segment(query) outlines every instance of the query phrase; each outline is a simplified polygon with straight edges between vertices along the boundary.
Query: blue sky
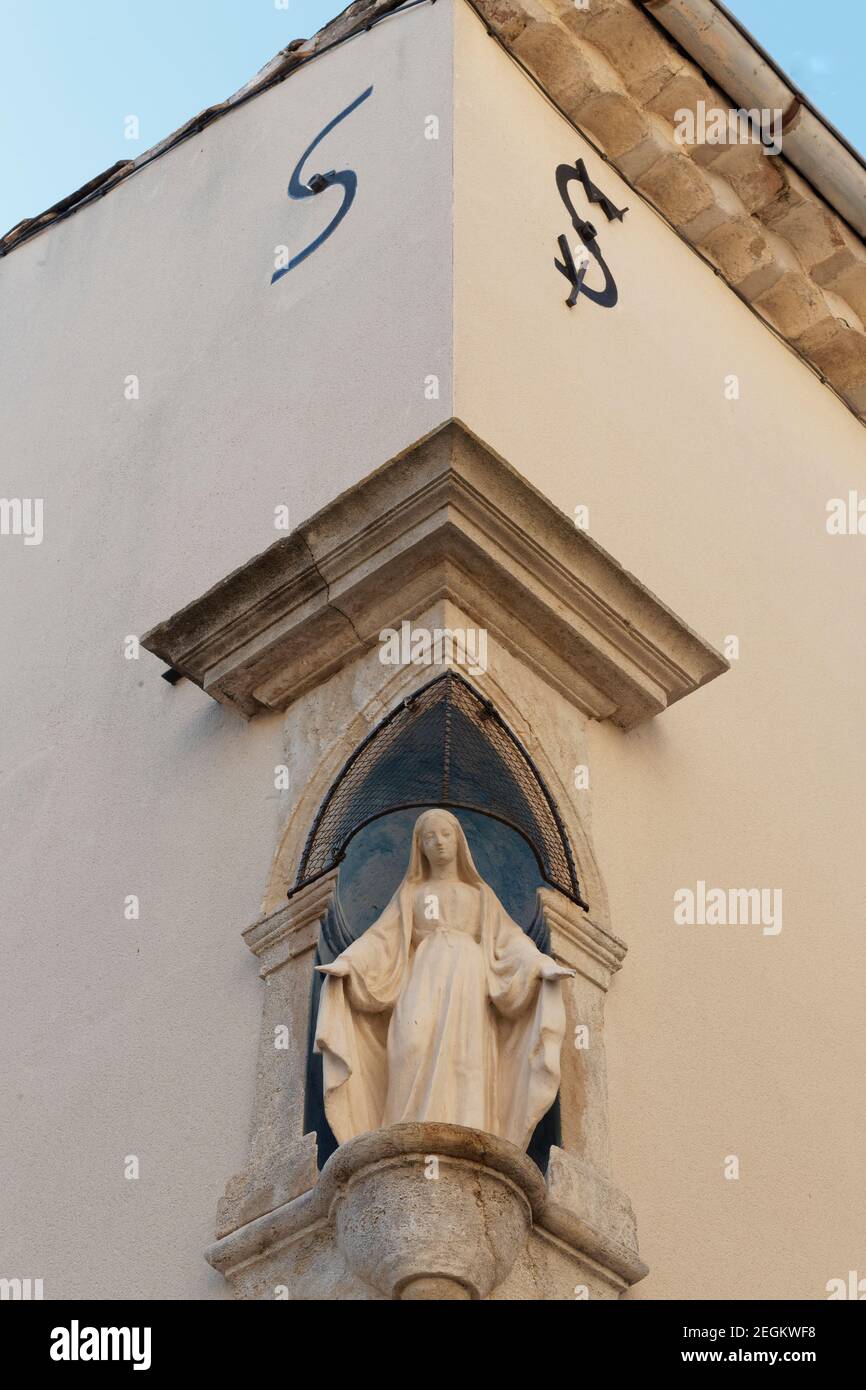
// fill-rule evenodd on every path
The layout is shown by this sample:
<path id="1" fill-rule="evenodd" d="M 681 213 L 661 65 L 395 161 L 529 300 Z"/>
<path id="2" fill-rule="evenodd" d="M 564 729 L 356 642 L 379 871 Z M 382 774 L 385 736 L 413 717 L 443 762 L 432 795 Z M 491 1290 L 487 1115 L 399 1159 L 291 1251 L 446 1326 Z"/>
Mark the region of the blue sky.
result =
<path id="1" fill-rule="evenodd" d="M 824 0 L 819 4 L 812 0 L 724 0 L 726 6 L 754 36 L 776 62 L 860 153 L 866 157 L 866 101 L 863 67 L 866 56 L 866 0 Z"/>
<path id="2" fill-rule="evenodd" d="M 136 157 L 202 109 L 232 94 L 292 38 L 310 36 L 342 8 L 341 0 L 0 0 L 0 234 L 25 217 L 36 215 L 120 159 Z M 727 0 L 728 6 L 816 104 L 861 152 L 866 151 L 866 105 L 862 67 L 866 53 L 866 0 Z M 124 121 L 129 114 L 139 117 L 140 140 L 124 139 Z"/>
<path id="3" fill-rule="evenodd" d="M 344 7 L 344 0 L 288 0 L 288 9 L 277 8 L 274 0 L 0 0 L 0 235 L 23 218 L 37 214 L 119 160 L 137 157 L 202 109 L 231 95 L 293 38 L 310 36 Z M 124 119 L 136 114 L 141 128 L 139 141 L 124 139 Z"/>

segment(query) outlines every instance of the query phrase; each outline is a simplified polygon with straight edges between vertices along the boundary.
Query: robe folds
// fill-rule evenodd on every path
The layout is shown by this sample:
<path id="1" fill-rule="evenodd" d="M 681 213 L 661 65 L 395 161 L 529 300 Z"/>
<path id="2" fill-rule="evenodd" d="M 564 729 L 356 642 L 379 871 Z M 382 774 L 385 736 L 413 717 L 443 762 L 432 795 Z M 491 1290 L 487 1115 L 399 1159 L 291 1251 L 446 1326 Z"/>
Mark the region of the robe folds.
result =
<path id="1" fill-rule="evenodd" d="M 325 976 L 317 1020 L 315 1048 L 323 1057 L 325 1111 L 332 1130 L 340 1145 L 359 1134 L 404 1121 L 433 1121 L 462 1124 L 492 1133 L 526 1149 L 536 1125 L 553 1103 L 559 1086 L 561 1048 L 565 1031 L 565 1010 L 560 979 L 544 979 L 543 972 L 554 965 L 507 914 L 493 891 L 471 867 L 480 896 L 480 928 L 475 932 L 441 923 L 420 934 L 414 915 L 414 893 L 419 881 L 406 879 L 378 920 L 337 958 L 345 974 Z"/>

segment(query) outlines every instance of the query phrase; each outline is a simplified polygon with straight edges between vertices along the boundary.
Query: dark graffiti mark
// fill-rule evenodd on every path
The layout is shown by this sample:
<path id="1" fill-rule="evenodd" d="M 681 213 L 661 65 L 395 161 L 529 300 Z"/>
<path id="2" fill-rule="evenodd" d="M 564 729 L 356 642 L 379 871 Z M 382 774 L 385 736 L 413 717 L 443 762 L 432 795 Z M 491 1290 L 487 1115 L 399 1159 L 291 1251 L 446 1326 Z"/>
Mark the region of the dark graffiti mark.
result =
<path id="1" fill-rule="evenodd" d="M 372 84 L 325 126 L 303 153 L 292 172 L 287 191 L 289 198 L 297 200 L 313 197 L 336 184 L 343 188 L 343 201 L 331 221 L 315 239 L 284 266 L 276 270 L 271 276 L 271 284 L 293 269 L 310 255 L 330 237 L 351 207 L 357 188 L 357 174 L 351 169 L 331 171 L 325 174 L 317 173 L 310 176 L 306 183 L 302 181 L 301 170 L 320 142 L 343 120 L 371 95 L 373 88 Z"/>
<path id="2" fill-rule="evenodd" d="M 576 261 L 565 235 L 559 235 L 558 243 L 563 259 L 554 258 L 555 267 L 569 280 L 572 288 L 566 302 L 569 307 L 574 307 L 580 294 L 602 307 L 613 307 L 618 301 L 618 290 L 612 274 L 597 244 L 597 232 L 594 226 L 580 216 L 573 204 L 568 186 L 574 182 L 580 182 L 589 203 L 601 206 L 608 220 L 622 220 L 627 208 L 619 209 L 590 179 L 583 161 L 579 159 L 573 166 L 560 164 L 555 171 L 557 189 L 583 245 Z M 585 276 L 593 259 L 600 268 L 605 279 L 602 288 L 595 289 L 585 284 Z"/>

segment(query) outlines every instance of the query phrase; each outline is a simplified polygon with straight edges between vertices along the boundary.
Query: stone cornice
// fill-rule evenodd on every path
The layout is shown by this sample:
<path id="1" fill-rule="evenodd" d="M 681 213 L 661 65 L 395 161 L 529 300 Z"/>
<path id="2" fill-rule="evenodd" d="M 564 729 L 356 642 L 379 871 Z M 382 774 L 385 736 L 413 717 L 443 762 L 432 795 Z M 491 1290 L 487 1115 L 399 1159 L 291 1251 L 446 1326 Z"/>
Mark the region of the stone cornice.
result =
<path id="1" fill-rule="evenodd" d="M 781 156 L 767 157 L 757 144 L 682 144 L 674 137 L 677 111 L 739 107 L 741 103 L 719 90 L 652 17 L 653 7 L 634 0 L 595 0 L 581 9 L 570 0 L 469 0 L 494 35 L 543 88 L 568 119 L 596 145 L 611 164 L 842 399 L 861 420 L 866 420 L 866 250 L 862 239 L 784 157 L 784 139 L 807 114 L 795 108 L 786 112 Z"/>
<path id="2" fill-rule="evenodd" d="M 542 670 L 546 679 L 587 715 L 631 728 L 728 669 L 726 661 L 569 519 L 454 420 L 378 470 L 310 520 L 144 636 L 141 643 L 217 699 L 250 716 L 262 708 L 279 710 L 378 643 L 380 633 L 448 601 L 523 661 Z"/>

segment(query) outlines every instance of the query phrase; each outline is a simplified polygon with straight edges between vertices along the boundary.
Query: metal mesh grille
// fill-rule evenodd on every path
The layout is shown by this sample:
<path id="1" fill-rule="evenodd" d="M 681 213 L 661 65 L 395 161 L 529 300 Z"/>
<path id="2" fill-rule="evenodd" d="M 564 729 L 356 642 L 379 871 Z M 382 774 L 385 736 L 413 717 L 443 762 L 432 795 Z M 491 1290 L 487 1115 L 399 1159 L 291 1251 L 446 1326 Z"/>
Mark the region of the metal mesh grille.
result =
<path id="1" fill-rule="evenodd" d="M 523 834 L 534 850 L 544 878 L 553 886 L 582 903 L 570 848 L 559 814 L 531 758 L 492 706 L 455 672 L 445 673 L 405 700 L 372 731 L 347 762 L 324 801 L 309 836 L 299 868 L 295 889 L 333 868 L 342 859 L 345 846 L 355 831 L 379 816 L 402 807 L 435 805 L 479 811 L 498 818 Z"/>

